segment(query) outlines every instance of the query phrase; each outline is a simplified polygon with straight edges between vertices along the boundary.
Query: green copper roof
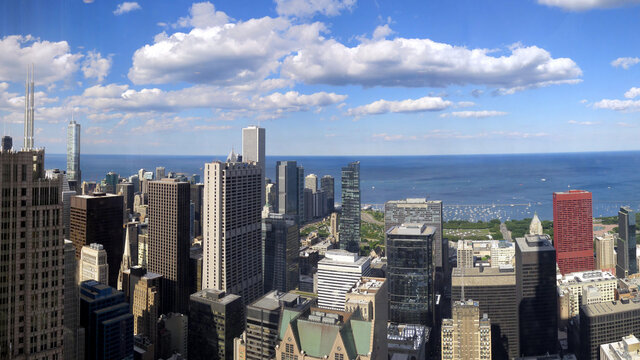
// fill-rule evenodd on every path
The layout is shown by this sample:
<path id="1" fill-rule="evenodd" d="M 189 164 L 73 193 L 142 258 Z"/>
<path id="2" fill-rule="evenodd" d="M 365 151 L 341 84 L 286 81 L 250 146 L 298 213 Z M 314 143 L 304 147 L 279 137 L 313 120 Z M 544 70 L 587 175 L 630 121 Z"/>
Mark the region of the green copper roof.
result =
<path id="1" fill-rule="evenodd" d="M 351 320 L 350 322 L 353 333 L 352 337 L 356 348 L 357 354 L 361 355 L 365 355 L 369 353 L 371 348 L 371 342 L 372 322 L 365 321 L 361 320 Z"/>
<path id="2" fill-rule="evenodd" d="M 281 315 L 279 330 L 279 340 L 282 340 L 288 327 L 289 323 L 290 323 L 301 314 L 297 311 L 290 310 L 285 308 Z"/>
<path id="3" fill-rule="evenodd" d="M 309 356 L 316 357 L 322 357 L 330 354 L 332 348 L 339 331 L 339 326 L 326 324 L 304 320 L 298 320 L 297 325 L 301 347 Z"/>

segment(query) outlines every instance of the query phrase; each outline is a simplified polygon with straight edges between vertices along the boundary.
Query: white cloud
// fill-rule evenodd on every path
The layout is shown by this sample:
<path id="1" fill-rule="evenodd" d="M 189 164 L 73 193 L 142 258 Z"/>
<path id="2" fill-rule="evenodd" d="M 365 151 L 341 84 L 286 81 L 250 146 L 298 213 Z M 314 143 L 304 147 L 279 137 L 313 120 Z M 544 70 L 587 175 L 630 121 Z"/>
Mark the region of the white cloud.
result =
<path id="1" fill-rule="evenodd" d="M 112 63 L 111 57 L 103 58 L 99 52 L 90 51 L 85 58 L 82 65 L 82 70 L 85 78 L 96 78 L 98 82 L 102 82 L 109 72 L 111 67 Z"/>
<path id="2" fill-rule="evenodd" d="M 469 118 L 486 118 L 490 117 L 503 116 L 508 114 L 506 112 L 491 110 L 482 110 L 478 111 L 461 111 L 441 114 L 440 117 L 448 117 Z"/>
<path id="3" fill-rule="evenodd" d="M 386 37 L 394 32 L 389 26 L 388 24 L 384 24 L 386 25 L 377 26 L 372 35 L 372 39 L 376 40 L 385 39 Z"/>
<path id="4" fill-rule="evenodd" d="M 612 61 L 611 64 L 614 67 L 621 67 L 625 69 L 626 70 L 630 68 L 630 67 L 639 63 L 640 63 L 640 58 L 636 57 L 621 57 Z"/>
<path id="5" fill-rule="evenodd" d="M 596 125 L 600 124 L 600 122 L 584 121 L 569 120 L 568 123 L 571 124 L 576 125 L 589 126 Z"/>
<path id="6" fill-rule="evenodd" d="M 194 126 L 193 129 L 195 131 L 212 131 L 227 130 L 232 128 L 231 126 L 227 125 L 220 126 L 218 125 L 200 125 L 198 126 Z"/>
<path id="7" fill-rule="evenodd" d="M 190 9 L 190 15 L 186 17 L 180 17 L 177 23 L 172 25 L 174 27 L 182 27 L 205 28 L 224 25 L 229 23 L 230 19 L 225 12 L 215 10 L 215 6 L 209 2 L 204 2 L 200 3 L 194 3 Z"/>
<path id="8" fill-rule="evenodd" d="M 123 2 L 117 6 L 116 10 L 113 11 L 114 15 L 118 16 L 121 15 L 137 10 L 141 10 L 143 8 L 136 2 Z"/>
<path id="9" fill-rule="evenodd" d="M 624 127 L 635 127 L 635 125 L 623 122 L 619 122 L 618 121 L 617 126 Z"/>
<path id="10" fill-rule="evenodd" d="M 472 107 L 476 105 L 474 102 L 468 101 L 460 101 L 456 103 L 456 107 L 461 108 Z"/>
<path id="11" fill-rule="evenodd" d="M 401 141 L 410 140 L 416 140 L 419 138 L 415 135 L 409 136 L 397 134 L 378 133 L 372 135 L 372 138 L 376 139 L 380 139 L 386 141 L 398 141 L 403 140 Z"/>
<path id="12" fill-rule="evenodd" d="M 629 112 L 640 111 L 640 100 L 629 100 L 607 99 L 603 99 L 593 104 L 593 107 L 597 109 L 605 109 L 625 112 Z"/>
<path id="13" fill-rule="evenodd" d="M 634 87 L 633 87 L 630 89 L 624 94 L 625 98 L 632 99 L 636 97 L 640 96 L 640 88 Z"/>
<path id="14" fill-rule="evenodd" d="M 14 35 L 0 38 L 0 81 L 25 82 L 27 65 L 34 64 L 35 70 L 35 80 L 38 85 L 49 84 L 61 80 L 69 78 L 78 68 L 78 61 L 82 58 L 82 54 L 71 54 L 69 45 L 66 41 L 52 42 L 39 40 L 29 35 L 24 36 L 20 35 Z"/>
<path id="15" fill-rule="evenodd" d="M 375 115 L 389 113 L 410 113 L 430 111 L 439 111 L 447 108 L 453 105 L 452 101 L 445 100 L 440 97 L 427 97 L 429 96 L 416 99 L 410 99 L 399 101 L 390 101 L 382 99 L 369 104 L 353 108 L 347 110 L 347 114 L 356 117 L 368 115 Z"/>
<path id="16" fill-rule="evenodd" d="M 574 11 L 585 11 L 600 8 L 604 9 L 607 8 L 612 8 L 635 5 L 640 4 L 640 0 L 538 0 L 539 4 L 555 7 L 559 7 L 565 10 Z"/>
<path id="17" fill-rule="evenodd" d="M 275 0 L 276 4 L 276 11 L 279 15 L 301 17 L 308 17 L 317 13 L 329 16 L 335 16 L 344 10 L 350 10 L 356 5 L 356 0 Z"/>
<path id="18" fill-rule="evenodd" d="M 310 84 L 346 85 L 351 84 L 366 86 L 439 87 L 457 85 L 478 84 L 501 88 L 503 94 L 530 88 L 547 86 L 555 84 L 579 82 L 582 72 L 573 60 L 566 58 L 552 58 L 549 52 L 536 46 L 525 47 L 518 44 L 511 46 L 509 55 L 491 56 L 492 50 L 486 49 L 469 49 L 444 43 L 438 43 L 428 39 L 416 39 L 396 38 L 392 40 L 365 41 L 354 47 L 348 47 L 332 39 L 314 43 L 285 58 L 281 73 L 286 77 Z"/>

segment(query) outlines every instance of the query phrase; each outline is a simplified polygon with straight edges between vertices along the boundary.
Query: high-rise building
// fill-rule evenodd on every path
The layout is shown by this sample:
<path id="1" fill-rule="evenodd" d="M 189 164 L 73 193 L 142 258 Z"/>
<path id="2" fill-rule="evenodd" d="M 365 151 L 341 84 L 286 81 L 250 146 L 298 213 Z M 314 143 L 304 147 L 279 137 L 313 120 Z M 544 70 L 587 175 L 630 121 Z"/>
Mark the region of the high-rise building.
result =
<path id="1" fill-rule="evenodd" d="M 94 280 L 107 286 L 109 282 L 109 272 L 108 255 L 102 244 L 92 243 L 89 245 L 82 246 L 78 272 L 78 284 L 88 280 Z"/>
<path id="2" fill-rule="evenodd" d="M 317 280 L 318 306 L 328 309 L 344 310 L 345 300 L 345 295 L 361 277 L 370 275 L 370 265 L 371 261 L 370 257 L 361 257 L 356 253 L 352 253 L 345 250 L 328 250 L 325 254 L 325 258 L 318 262 Z"/>
<path id="3" fill-rule="evenodd" d="M 165 179 L 149 182 L 149 234 L 147 270 L 163 276 L 161 289 L 162 307 L 162 313 L 175 312 L 186 313 L 188 308 L 189 290 L 189 266 L 190 244 L 189 230 L 190 212 L 190 184 L 186 182 L 180 182 L 175 179 Z"/>
<path id="4" fill-rule="evenodd" d="M 314 194 L 318 189 L 318 179 L 317 175 L 313 174 L 310 174 L 305 177 L 305 188 L 310 189 Z"/>
<path id="5" fill-rule="evenodd" d="M 616 235 L 608 233 L 606 235 L 595 237 L 595 268 L 601 270 L 609 272 L 612 274 L 616 275 L 616 259 L 614 253 L 614 247 L 616 240 Z"/>
<path id="6" fill-rule="evenodd" d="M 156 167 L 155 172 L 155 179 L 158 180 L 165 178 L 165 174 L 166 170 L 165 167 Z"/>
<path id="7" fill-rule="evenodd" d="M 71 202 L 70 231 L 70 239 L 74 244 L 76 251 L 76 259 L 80 259 L 83 246 L 93 243 L 101 244 L 107 253 L 107 261 L 109 265 L 109 286 L 116 288 L 121 261 L 124 249 L 123 220 L 123 196 L 95 192 L 91 195 L 81 195 L 72 197 Z"/>
<path id="8" fill-rule="evenodd" d="M 261 198 L 263 207 L 265 204 L 265 185 L 264 178 L 266 175 L 266 162 L 265 155 L 266 157 L 265 146 L 266 142 L 265 135 L 265 129 L 255 126 L 251 126 L 242 129 L 242 162 L 255 162 L 261 170 L 262 176 L 262 188 Z"/>
<path id="9" fill-rule="evenodd" d="M 116 187 L 119 182 L 119 174 L 116 173 L 112 171 L 111 171 L 106 174 L 104 181 L 106 187 L 103 192 L 112 193 L 116 193 Z"/>
<path id="10" fill-rule="evenodd" d="M 566 313 L 561 312 L 559 318 L 564 324 L 570 319 L 578 316 L 580 306 L 588 304 L 612 301 L 616 299 L 617 280 L 615 276 L 610 273 L 599 270 L 594 271 L 571 273 L 565 275 L 557 280 L 558 295 L 560 304 L 559 309 L 562 310 L 566 309 Z M 593 289 L 598 296 L 589 296 L 594 293 Z"/>
<path id="11" fill-rule="evenodd" d="M 220 290 L 230 294 L 236 294 L 242 297 L 243 304 L 249 304 L 263 294 L 262 275 L 262 226 L 260 197 L 263 177 L 260 167 L 255 163 L 239 163 L 230 156 L 227 162 L 215 162 L 205 164 L 205 179 L 203 217 L 203 288 Z"/>
<path id="12" fill-rule="evenodd" d="M 315 299 L 306 297 L 292 292 L 286 293 L 275 290 L 268 293 L 246 307 L 246 327 L 244 341 L 246 355 L 245 359 L 250 360 L 254 360 L 271 359 L 275 358 L 275 350 L 280 334 L 279 324 L 281 317 L 294 317 L 305 312 L 315 304 Z"/>
<path id="13" fill-rule="evenodd" d="M 244 325 L 242 300 L 239 296 L 232 294 L 227 294 L 223 291 L 206 289 L 191 295 L 190 300 L 189 312 L 190 316 L 188 336 L 189 340 L 189 359 L 198 360 L 207 360 L 213 358 L 228 360 L 233 360 L 233 339 L 241 335 Z"/>
<path id="14" fill-rule="evenodd" d="M 189 318 L 186 315 L 178 313 L 169 313 L 161 315 L 160 316 L 157 323 L 158 329 L 158 341 L 159 345 L 156 347 L 158 356 L 168 360 L 171 359 L 189 359 L 188 344 Z M 181 357 L 175 357 L 178 353 Z"/>
<path id="15" fill-rule="evenodd" d="M 197 237 L 202 235 L 202 213 L 204 190 L 204 184 L 191 184 L 190 200 L 193 204 L 194 209 L 193 224 L 193 237 Z"/>
<path id="16" fill-rule="evenodd" d="M 283 214 L 296 216 L 299 223 L 303 221 L 305 217 L 304 190 L 304 168 L 298 167 L 296 161 L 278 161 L 276 167 L 276 175 L 277 201 L 276 212 Z"/>
<path id="17" fill-rule="evenodd" d="M 340 220 L 340 239 L 340 248 L 352 252 L 359 252 L 360 236 L 361 214 L 360 183 L 360 163 L 357 161 L 348 164 L 347 166 L 342 168 L 342 212 Z"/>
<path id="18" fill-rule="evenodd" d="M 517 297 L 519 322 L 520 354 L 531 356 L 547 353 L 552 354 L 556 352 L 556 345 L 558 340 L 557 321 L 556 253 L 548 235 L 525 235 L 525 238 L 516 238 L 516 273 Z"/>
<path id="19" fill-rule="evenodd" d="M 335 182 L 334 178 L 330 175 L 325 175 L 320 179 L 321 186 L 321 190 L 325 193 L 327 201 L 327 213 L 331 213 L 334 211 L 335 203 Z"/>
<path id="20" fill-rule="evenodd" d="M 299 280 L 299 228 L 293 217 L 281 214 L 270 213 L 267 217 L 263 219 L 262 230 L 263 277 L 264 291 L 278 290 L 282 292 L 286 292 L 297 288 Z"/>
<path id="21" fill-rule="evenodd" d="M 133 316 L 129 311 L 129 304 L 125 302 L 125 298 L 123 293 L 113 288 L 93 280 L 88 280 L 80 284 L 80 326 L 86 330 L 85 345 L 85 354 L 87 359 L 105 360 L 112 359 L 133 359 Z"/>
<path id="22" fill-rule="evenodd" d="M 304 213 L 303 220 L 308 222 L 313 220 L 313 205 L 314 207 L 313 200 L 313 193 L 311 189 L 305 188 L 303 190 L 303 195 Z"/>
<path id="23" fill-rule="evenodd" d="M 566 192 L 553 192 L 554 242 L 558 266 L 562 274 L 581 271 L 594 270 L 593 247 L 592 202 L 592 195 L 590 192 L 581 190 L 570 190 Z"/>
<path id="24" fill-rule="evenodd" d="M 115 193 L 123 196 L 124 205 L 124 209 L 130 213 L 133 213 L 134 199 L 134 187 L 132 183 L 127 182 L 123 183 L 120 183 L 116 185 Z"/>
<path id="25" fill-rule="evenodd" d="M 133 330 L 135 335 L 144 335 L 150 339 L 153 344 L 158 345 L 157 340 L 157 320 L 161 313 L 161 284 L 162 276 L 151 272 L 146 272 L 137 282 L 134 287 L 131 297 L 131 308 L 133 316 Z"/>
<path id="26" fill-rule="evenodd" d="M 427 359 L 427 344 L 431 336 L 432 329 L 423 325 L 413 324 L 398 324 L 389 322 L 387 332 L 388 354 L 390 359 Z"/>
<path id="27" fill-rule="evenodd" d="M 623 299 L 622 300 L 595 304 L 585 305 L 580 308 L 580 323 L 579 335 L 580 339 L 579 348 L 577 354 L 579 359 L 590 360 L 597 360 L 600 352 L 600 346 L 606 344 L 617 341 L 624 336 L 640 333 L 640 302 Z"/>
<path id="28" fill-rule="evenodd" d="M 532 235 L 543 235 L 544 233 L 543 227 L 541 222 L 536 212 L 533 217 L 529 227 L 529 234 Z"/>
<path id="29" fill-rule="evenodd" d="M 71 241 L 65 239 L 64 244 L 64 360 L 74 360 L 79 359 L 77 344 L 78 330 L 78 308 L 79 304 L 78 289 L 76 279 L 77 269 L 77 265 L 75 257 L 75 249 Z"/>
<path id="30" fill-rule="evenodd" d="M 66 174 L 68 179 L 78 185 L 82 184 L 81 183 L 80 156 L 81 142 L 80 144 L 81 125 L 79 124 L 72 118 L 67 128 L 67 169 Z"/>
<path id="31" fill-rule="evenodd" d="M 0 148 L 0 151 L 7 152 L 11 151 L 13 148 L 13 141 L 11 136 L 10 136 L 4 135 L 6 136 L 2 136 Z"/>
<path id="32" fill-rule="evenodd" d="M 330 234 L 337 238 L 339 233 L 339 214 L 335 212 L 331 214 L 330 221 Z"/>
<path id="33" fill-rule="evenodd" d="M 436 267 L 443 267 L 444 258 L 442 246 L 443 232 L 443 208 L 442 201 L 436 200 L 428 200 L 425 198 L 410 198 L 405 200 L 389 201 L 385 202 L 384 220 L 385 224 L 384 226 L 385 232 L 394 226 L 399 226 L 405 223 L 425 223 L 429 226 L 435 227 L 436 230 L 433 239 L 435 256 L 433 260 Z"/>
<path id="34" fill-rule="evenodd" d="M 607 344 L 600 345 L 600 360 L 619 360 L 621 359 L 636 360 L 640 359 L 640 341 L 633 334 L 622 337 L 622 340 Z"/>
<path id="35" fill-rule="evenodd" d="M 389 284 L 389 318 L 391 322 L 417 324 L 433 326 L 434 294 L 433 279 L 435 270 L 432 258 L 433 248 L 432 249 L 433 240 L 436 229 L 425 224 L 411 223 L 399 226 L 394 226 L 386 232 L 387 244 L 387 276 Z"/>
<path id="36" fill-rule="evenodd" d="M 618 232 L 619 234 L 617 246 L 617 256 L 616 275 L 621 278 L 624 278 L 630 275 L 638 273 L 638 267 L 636 257 L 636 218 L 635 213 L 629 206 L 624 206 L 620 208 L 618 215 Z"/>
<path id="37" fill-rule="evenodd" d="M 492 359 L 491 346 L 492 341 L 491 326 L 491 322 L 486 313 L 480 316 L 480 309 L 477 301 L 469 300 L 464 301 L 454 301 L 452 308 L 452 319 L 444 319 L 442 324 L 441 335 L 441 345 L 442 359 L 462 360 L 469 359 L 487 360 Z"/>
<path id="38" fill-rule="evenodd" d="M 491 321 L 492 359 L 513 359 L 519 357 L 518 319 L 517 315 L 518 307 L 516 300 L 516 275 L 513 266 L 503 266 L 498 268 L 480 267 L 472 268 L 454 268 L 452 276 L 452 300 L 462 300 L 462 290 L 464 286 L 464 296 L 469 299 L 473 299 L 479 303 L 479 313 L 487 314 Z"/>

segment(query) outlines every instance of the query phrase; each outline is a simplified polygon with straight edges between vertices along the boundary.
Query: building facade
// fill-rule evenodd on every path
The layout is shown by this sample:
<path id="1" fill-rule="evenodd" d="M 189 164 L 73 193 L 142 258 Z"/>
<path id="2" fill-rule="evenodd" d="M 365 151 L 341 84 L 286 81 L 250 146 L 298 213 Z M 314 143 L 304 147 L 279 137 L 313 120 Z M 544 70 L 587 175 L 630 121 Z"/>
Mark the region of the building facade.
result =
<path id="1" fill-rule="evenodd" d="M 264 291 L 278 290 L 282 292 L 286 292 L 297 288 L 299 280 L 299 227 L 294 217 L 278 214 L 270 213 L 267 217 L 263 219 L 262 230 L 263 281 L 264 285 Z"/>
<path id="2" fill-rule="evenodd" d="M 262 190 L 261 197 L 262 201 L 261 203 L 263 207 L 266 203 L 265 194 L 265 184 L 264 179 L 266 172 L 266 161 L 265 159 L 266 153 L 265 149 L 266 145 L 265 129 L 257 126 L 251 126 L 242 129 L 242 162 L 255 162 L 261 170 L 262 174 Z"/>
<path id="3" fill-rule="evenodd" d="M 81 144 L 80 140 L 81 134 L 81 125 L 72 119 L 69 123 L 67 127 L 67 169 L 66 174 L 69 181 L 73 181 L 78 187 L 82 182 L 80 166 L 80 154 Z"/>
<path id="4" fill-rule="evenodd" d="M 304 189 L 304 168 L 297 166 L 297 161 L 278 161 L 276 165 L 276 190 L 277 194 L 276 203 L 276 212 L 287 215 L 296 216 L 298 223 L 304 222 L 305 216 Z"/>
<path id="5" fill-rule="evenodd" d="M 566 192 L 553 192 L 554 242 L 558 266 L 562 274 L 583 271 L 594 270 L 593 246 L 592 203 L 592 195 L 590 192 L 581 190 L 570 190 Z"/>
<path id="6" fill-rule="evenodd" d="M 635 213 L 629 206 L 624 206 L 620 208 L 618 215 L 618 232 L 619 234 L 617 246 L 617 256 L 616 275 L 621 278 L 638 273 L 638 267 L 636 257 L 636 218 Z"/>
<path id="7" fill-rule="evenodd" d="M 161 288 L 162 276 L 151 272 L 147 272 L 136 282 L 131 295 L 131 309 L 133 316 L 134 335 L 143 335 L 149 338 L 152 344 L 157 345 L 157 322 L 161 312 Z"/>
<path id="8" fill-rule="evenodd" d="M 582 306 L 580 309 L 580 327 L 579 331 L 580 339 L 578 358 L 586 360 L 597 360 L 600 353 L 600 346 L 620 340 L 625 335 L 640 333 L 640 302 L 624 299 L 616 302 L 609 302 Z"/>
<path id="9" fill-rule="evenodd" d="M 479 306 L 477 301 L 469 300 L 464 301 L 454 301 L 452 308 L 452 319 L 443 319 L 441 334 L 441 347 L 442 359 L 461 360 L 472 359 L 487 360 L 492 359 L 491 348 L 492 335 L 491 332 L 491 323 L 486 314 L 480 314 Z"/>
<path id="10" fill-rule="evenodd" d="M 83 246 L 79 263 L 78 274 L 78 284 L 88 280 L 94 280 L 107 286 L 109 282 L 109 273 L 108 254 L 101 244 L 92 243 L 88 245 Z"/>
<path id="11" fill-rule="evenodd" d="M 567 320 L 579 316 L 579 310 L 580 306 L 592 303 L 614 301 L 618 282 L 616 277 L 610 273 L 600 270 L 593 271 L 570 273 L 557 280 L 557 285 L 559 297 L 559 301 L 566 301 L 567 315 L 560 314 L 560 320 Z M 588 296 L 594 294 L 588 290 L 596 288 L 597 296 Z M 565 304 L 560 304 L 560 309 L 563 309 Z M 565 315 L 568 318 L 564 319 Z"/>
<path id="12" fill-rule="evenodd" d="M 596 237 L 594 241 L 595 243 L 595 267 L 597 270 L 601 270 L 609 272 L 612 274 L 616 275 L 616 259 L 614 249 L 616 241 L 616 235 L 608 233 L 604 235 Z"/>
<path id="13" fill-rule="evenodd" d="M 335 179 L 330 175 L 325 175 L 320 179 L 320 184 L 321 190 L 325 193 L 327 204 L 327 213 L 331 213 L 334 211 L 335 203 Z"/>
<path id="14" fill-rule="evenodd" d="M 361 257 L 356 253 L 352 253 L 345 250 L 328 250 L 325 254 L 325 258 L 318 262 L 317 281 L 318 306 L 325 309 L 344 310 L 345 300 L 345 295 L 362 276 L 369 276 L 371 259 L 368 257 Z"/>
<path id="15" fill-rule="evenodd" d="M 348 164 L 347 166 L 342 168 L 342 211 L 339 224 L 340 240 L 340 248 L 352 252 L 359 252 L 360 248 L 361 205 L 360 190 L 360 163 L 357 161 Z"/>

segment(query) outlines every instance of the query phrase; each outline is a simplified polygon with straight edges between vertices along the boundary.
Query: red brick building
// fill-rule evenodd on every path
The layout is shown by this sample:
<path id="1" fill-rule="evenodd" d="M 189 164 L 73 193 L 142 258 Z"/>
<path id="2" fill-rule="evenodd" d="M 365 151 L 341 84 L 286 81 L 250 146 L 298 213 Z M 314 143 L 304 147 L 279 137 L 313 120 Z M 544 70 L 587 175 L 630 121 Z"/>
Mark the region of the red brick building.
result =
<path id="1" fill-rule="evenodd" d="M 554 246 L 556 250 L 557 263 L 562 274 L 581 271 L 594 270 L 592 213 L 592 193 L 582 190 L 570 190 L 567 192 L 553 192 Z"/>

